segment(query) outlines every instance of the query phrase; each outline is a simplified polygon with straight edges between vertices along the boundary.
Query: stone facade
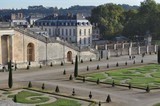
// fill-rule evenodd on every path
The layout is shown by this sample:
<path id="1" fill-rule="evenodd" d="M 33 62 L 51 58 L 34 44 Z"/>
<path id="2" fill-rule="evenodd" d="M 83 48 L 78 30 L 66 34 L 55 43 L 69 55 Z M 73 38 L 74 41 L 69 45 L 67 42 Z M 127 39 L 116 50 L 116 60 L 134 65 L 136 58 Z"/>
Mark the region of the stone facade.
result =
<path id="1" fill-rule="evenodd" d="M 25 67 L 28 65 L 29 61 L 31 62 L 32 66 L 36 66 L 40 64 L 44 64 L 44 65 L 53 63 L 54 64 L 59 64 L 62 62 L 66 63 L 69 62 L 74 61 L 76 55 L 78 55 L 79 59 L 83 59 L 84 61 L 88 61 L 91 57 L 94 61 L 94 59 L 97 59 L 97 55 L 95 52 L 88 50 L 83 51 L 79 50 L 79 48 L 72 45 L 66 43 L 57 39 L 52 39 L 49 37 L 39 36 L 29 32 L 28 31 L 27 29 L 0 29 L 0 33 L 1 37 L 0 42 L 0 51 L 1 49 L 0 56 L 0 64 L 5 65 L 6 65 L 9 60 L 12 60 L 13 63 L 17 63 L 17 66 L 23 68 L 21 67 Z"/>

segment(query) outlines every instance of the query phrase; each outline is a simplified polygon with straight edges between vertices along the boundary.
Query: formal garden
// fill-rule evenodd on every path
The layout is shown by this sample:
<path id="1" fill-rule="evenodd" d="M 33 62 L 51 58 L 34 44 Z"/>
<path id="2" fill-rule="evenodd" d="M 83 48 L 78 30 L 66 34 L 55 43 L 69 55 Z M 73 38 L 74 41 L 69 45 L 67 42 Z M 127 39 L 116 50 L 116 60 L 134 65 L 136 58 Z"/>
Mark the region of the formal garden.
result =
<path id="1" fill-rule="evenodd" d="M 86 104 L 90 105 L 91 103 L 87 102 L 89 103 L 84 103 L 84 101 L 81 101 L 77 99 L 64 97 L 63 96 L 59 96 L 50 94 L 37 92 L 32 90 L 20 89 L 19 90 L 9 91 L 0 91 L 1 99 L 4 100 L 10 98 L 13 102 L 18 103 L 26 104 L 30 105 L 31 103 L 31 105 L 42 106 L 84 106 L 81 104 Z"/>
<path id="2" fill-rule="evenodd" d="M 155 89 L 160 88 L 160 65 L 156 64 L 146 64 L 148 65 L 144 65 L 130 68 L 117 69 L 104 71 L 100 71 L 95 73 L 81 75 L 81 77 L 85 78 L 85 80 L 98 82 L 103 83 L 118 85 L 122 85 L 127 86 L 129 85 L 133 87 L 143 88 L 145 89 L 148 85 L 151 89 Z"/>

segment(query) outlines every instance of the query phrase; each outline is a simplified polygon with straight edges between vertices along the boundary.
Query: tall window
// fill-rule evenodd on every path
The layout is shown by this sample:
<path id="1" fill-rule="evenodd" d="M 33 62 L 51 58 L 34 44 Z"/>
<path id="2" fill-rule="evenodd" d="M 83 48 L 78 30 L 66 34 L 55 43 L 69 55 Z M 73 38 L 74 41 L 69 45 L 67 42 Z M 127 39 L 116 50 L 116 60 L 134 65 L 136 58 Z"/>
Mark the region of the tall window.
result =
<path id="1" fill-rule="evenodd" d="M 72 34 L 71 30 L 72 32 L 71 28 L 69 31 L 70 37 Z"/>
<path id="2" fill-rule="evenodd" d="M 79 44 L 83 43 L 81 41 L 81 39 L 80 37 Z"/>
<path id="3" fill-rule="evenodd" d="M 90 36 L 90 30 L 89 28 L 88 33 Z"/>
<path id="4" fill-rule="evenodd" d="M 88 44 L 90 44 L 90 36 L 88 39 Z"/>
<path id="5" fill-rule="evenodd" d="M 68 29 L 66 29 L 66 36 L 68 36 Z"/>
<path id="6" fill-rule="evenodd" d="M 79 31 L 79 35 L 81 36 L 82 32 L 81 33 L 81 28 Z"/>
<path id="7" fill-rule="evenodd" d="M 86 35 L 86 29 L 84 29 L 84 35 Z"/>
<path id="8" fill-rule="evenodd" d="M 64 31 L 63 28 L 61 34 L 62 32 L 62 37 L 64 35 Z"/>
<path id="9" fill-rule="evenodd" d="M 77 35 L 76 34 L 76 32 L 74 28 L 73 30 L 73 36 Z"/>
<path id="10" fill-rule="evenodd" d="M 84 46 L 86 43 L 86 38 L 84 38 Z"/>

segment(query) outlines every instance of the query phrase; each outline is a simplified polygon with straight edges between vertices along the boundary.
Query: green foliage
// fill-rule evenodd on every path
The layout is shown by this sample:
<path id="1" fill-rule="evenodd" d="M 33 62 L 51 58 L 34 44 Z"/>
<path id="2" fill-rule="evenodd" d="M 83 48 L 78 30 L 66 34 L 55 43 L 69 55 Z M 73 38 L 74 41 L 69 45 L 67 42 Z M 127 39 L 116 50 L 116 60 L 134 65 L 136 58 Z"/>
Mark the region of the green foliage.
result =
<path id="1" fill-rule="evenodd" d="M 158 64 L 160 64 L 160 47 L 158 47 L 158 55 L 157 53 Z"/>
<path id="2" fill-rule="evenodd" d="M 83 75 L 83 82 L 85 82 L 85 77 Z"/>
<path id="3" fill-rule="evenodd" d="M 29 80 L 28 88 L 31 88 L 32 86 L 31 80 L 30 82 Z"/>
<path id="4" fill-rule="evenodd" d="M 66 70 L 64 70 L 63 73 L 63 75 L 66 75 Z"/>
<path id="5" fill-rule="evenodd" d="M 53 66 L 52 61 L 50 65 L 52 67 Z"/>
<path id="6" fill-rule="evenodd" d="M 97 64 L 97 70 L 101 69 L 100 68 L 99 64 L 98 66 Z"/>
<path id="7" fill-rule="evenodd" d="M 45 84 L 43 83 L 41 88 L 42 88 L 43 91 L 45 88 Z"/>
<path id="8" fill-rule="evenodd" d="M 9 63 L 8 61 L 8 69 L 9 73 L 8 82 L 8 87 L 11 88 L 12 88 L 13 84 L 12 73 L 12 64 L 11 59 Z"/>
<path id="9" fill-rule="evenodd" d="M 15 94 L 13 100 L 16 104 L 17 101 L 17 98 Z"/>
<path id="10" fill-rule="evenodd" d="M 160 87 L 160 66 L 157 64 L 148 64 L 150 65 L 145 65 L 140 67 L 132 68 L 125 68 L 112 71 L 100 72 L 89 74 L 85 76 L 88 80 L 91 80 L 96 82 L 98 78 L 104 82 L 108 83 L 113 84 L 113 79 L 114 81 L 114 83 L 118 84 L 122 84 L 123 86 L 123 84 L 129 87 L 129 88 L 132 87 L 136 86 L 137 87 L 141 87 L 145 89 L 146 89 L 147 84 L 148 86 L 149 84 L 151 89 L 154 88 Z M 133 85 L 130 85 L 131 84 Z"/>
<path id="11" fill-rule="evenodd" d="M 87 66 L 87 71 L 89 71 L 89 66 Z"/>
<path id="12" fill-rule="evenodd" d="M 96 82 L 98 85 L 100 82 L 99 77 Z"/>
<path id="13" fill-rule="evenodd" d="M 71 76 L 70 74 L 69 80 L 73 80 L 72 74 Z"/>
<path id="14" fill-rule="evenodd" d="M 122 7 L 115 4 L 110 3 L 108 4 L 101 5 L 93 9 L 91 15 L 91 20 L 89 20 L 93 23 L 98 23 L 98 25 L 100 29 L 101 35 L 103 35 L 103 37 L 106 37 L 104 38 L 112 36 L 121 32 L 123 28 L 121 20 L 123 19 L 123 15 L 124 9 Z"/>
<path id="15" fill-rule="evenodd" d="M 17 102 L 20 103 L 25 103 L 30 104 L 41 103 L 46 102 L 50 99 L 49 98 L 45 97 L 39 97 L 43 95 L 41 94 L 32 92 L 26 91 L 23 91 L 19 92 L 16 96 Z M 25 99 L 29 97 L 30 97 L 32 98 L 30 99 Z M 40 96 L 38 97 L 33 97 L 35 96 Z"/>
<path id="16" fill-rule="evenodd" d="M 61 92 L 60 91 L 58 86 L 56 86 L 55 92 L 57 93 Z"/>
<path id="17" fill-rule="evenodd" d="M 76 54 L 75 62 L 74 75 L 74 77 L 77 77 L 78 75 L 78 58 Z"/>
<path id="18" fill-rule="evenodd" d="M 56 101 L 51 103 L 39 105 L 40 106 L 81 106 L 81 104 L 77 101 L 66 99 L 57 99 Z"/>
<path id="19" fill-rule="evenodd" d="M 75 89 L 73 87 L 72 96 L 75 96 Z"/>
<path id="20" fill-rule="evenodd" d="M 110 95 L 108 95 L 106 101 L 108 103 L 112 102 L 111 101 L 111 99 Z"/>
<path id="21" fill-rule="evenodd" d="M 92 94 L 90 90 L 89 96 L 90 100 L 92 98 Z"/>

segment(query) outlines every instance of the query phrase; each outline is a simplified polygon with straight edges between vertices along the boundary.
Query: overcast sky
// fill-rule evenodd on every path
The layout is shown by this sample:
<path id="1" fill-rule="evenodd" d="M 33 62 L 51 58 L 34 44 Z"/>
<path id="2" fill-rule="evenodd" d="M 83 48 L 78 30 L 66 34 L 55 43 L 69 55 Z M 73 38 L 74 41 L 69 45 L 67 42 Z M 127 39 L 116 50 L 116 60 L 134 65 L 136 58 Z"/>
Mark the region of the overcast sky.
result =
<path id="1" fill-rule="evenodd" d="M 46 7 L 53 7 L 57 6 L 58 8 L 62 7 L 63 8 L 67 8 L 74 5 L 86 5 L 84 6 L 88 5 L 87 6 L 91 5 L 96 6 L 107 3 L 111 3 L 112 1 L 112 3 L 121 4 L 138 5 L 140 5 L 140 1 L 141 2 L 145 0 L 0 0 L 0 9 L 15 8 L 27 8 L 29 6 L 38 5 L 42 5 Z M 154 0 L 158 3 L 160 3 L 160 0 Z"/>

